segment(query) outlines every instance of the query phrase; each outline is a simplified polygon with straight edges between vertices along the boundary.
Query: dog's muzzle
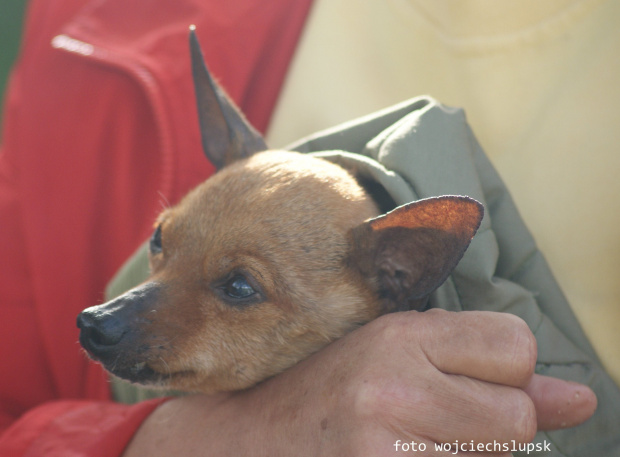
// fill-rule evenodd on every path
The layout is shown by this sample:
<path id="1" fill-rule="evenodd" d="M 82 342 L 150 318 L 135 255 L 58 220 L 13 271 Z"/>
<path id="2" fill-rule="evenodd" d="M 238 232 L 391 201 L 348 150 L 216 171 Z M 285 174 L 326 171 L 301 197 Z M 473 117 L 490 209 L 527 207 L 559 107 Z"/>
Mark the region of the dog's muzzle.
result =
<path id="1" fill-rule="evenodd" d="M 104 304 L 88 308 L 77 316 L 77 325 L 80 330 L 79 341 L 90 357 L 99 362 L 109 371 L 122 378 L 137 382 L 148 380 L 154 374 L 145 363 L 148 358 L 148 346 L 143 343 L 144 330 L 150 323 L 149 319 L 145 317 L 156 304 L 161 291 L 161 284 L 153 282 L 147 282 Z"/>

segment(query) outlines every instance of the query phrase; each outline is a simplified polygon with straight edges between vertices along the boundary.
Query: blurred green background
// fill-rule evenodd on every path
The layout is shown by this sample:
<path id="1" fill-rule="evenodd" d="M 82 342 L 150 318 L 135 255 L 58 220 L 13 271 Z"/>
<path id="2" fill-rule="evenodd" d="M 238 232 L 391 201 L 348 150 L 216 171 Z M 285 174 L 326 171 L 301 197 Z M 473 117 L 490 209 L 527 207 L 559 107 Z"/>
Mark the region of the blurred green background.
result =
<path id="1" fill-rule="evenodd" d="M 12 66 L 18 53 L 24 16 L 27 3 L 27 0 L 0 0 L 0 106 L 4 106 L 4 94 L 9 73 Z"/>

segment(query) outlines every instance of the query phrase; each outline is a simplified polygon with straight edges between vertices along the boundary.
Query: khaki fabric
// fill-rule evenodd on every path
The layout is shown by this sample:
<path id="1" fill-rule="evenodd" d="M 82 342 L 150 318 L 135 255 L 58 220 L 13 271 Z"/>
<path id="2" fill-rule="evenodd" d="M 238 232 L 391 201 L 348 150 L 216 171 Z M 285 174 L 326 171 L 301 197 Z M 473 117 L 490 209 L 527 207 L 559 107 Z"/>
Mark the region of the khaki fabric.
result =
<path id="1" fill-rule="evenodd" d="M 538 434 L 537 441 L 551 443 L 553 456 L 620 456 L 620 391 L 602 367 L 517 210 L 506 188 L 471 132 L 462 110 L 444 107 L 431 98 L 418 98 L 377 113 L 322 132 L 292 145 L 291 149 L 319 155 L 373 179 L 382 184 L 398 205 L 422 198 L 443 195 L 467 195 L 483 203 L 486 211 L 480 229 L 463 258 L 451 276 L 431 297 L 432 306 L 454 311 L 469 310 L 489 310 L 516 314 L 526 321 L 536 336 L 539 346 L 537 372 L 587 384 L 597 392 L 599 407 L 593 418 L 577 428 Z M 109 291 L 114 296 L 143 279 L 147 273 L 145 246 L 113 282 Z M 116 382 L 117 397 L 128 400 L 127 388 L 120 388 Z"/>
<path id="2" fill-rule="evenodd" d="M 268 132 L 268 144 L 279 147 L 304 136 L 424 93 L 448 105 L 464 107 L 475 135 L 503 179 L 588 336 L 609 373 L 620 385 L 620 238 L 617 231 L 620 224 L 620 180 L 617 175 L 620 168 L 620 25 L 620 1 L 614 0 L 368 0 L 315 0 Z"/>

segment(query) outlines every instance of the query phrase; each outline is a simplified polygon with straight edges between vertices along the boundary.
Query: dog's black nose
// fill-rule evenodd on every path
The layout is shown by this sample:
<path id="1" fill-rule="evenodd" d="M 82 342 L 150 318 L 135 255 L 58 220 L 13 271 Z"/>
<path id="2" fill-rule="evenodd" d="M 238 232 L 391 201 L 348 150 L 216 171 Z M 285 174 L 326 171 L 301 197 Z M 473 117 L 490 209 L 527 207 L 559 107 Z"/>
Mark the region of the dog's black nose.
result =
<path id="1" fill-rule="evenodd" d="M 77 320 L 77 325 L 80 330 L 80 335 L 79 339 L 81 344 L 94 358 L 98 359 L 103 357 L 119 343 L 128 330 L 127 326 L 122 322 L 99 307 L 91 307 L 79 314 Z"/>
<path id="2" fill-rule="evenodd" d="M 147 282 L 104 304 L 88 308 L 77 316 L 77 325 L 80 330 L 79 340 L 84 349 L 95 359 L 103 363 L 112 362 L 116 364 L 121 353 L 125 355 L 130 352 L 135 351 L 136 341 L 143 332 L 143 327 L 149 321 L 143 317 L 156 305 L 162 286 L 155 282 Z"/>

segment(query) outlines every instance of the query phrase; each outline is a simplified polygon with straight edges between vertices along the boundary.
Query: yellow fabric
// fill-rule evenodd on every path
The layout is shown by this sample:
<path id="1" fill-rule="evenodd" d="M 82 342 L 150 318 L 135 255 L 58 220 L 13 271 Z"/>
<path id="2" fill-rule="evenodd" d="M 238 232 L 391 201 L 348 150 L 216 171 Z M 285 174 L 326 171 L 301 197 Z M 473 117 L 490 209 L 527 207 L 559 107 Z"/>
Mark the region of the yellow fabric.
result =
<path id="1" fill-rule="evenodd" d="M 584 328 L 612 377 L 620 384 L 620 155 L 620 4 L 615 0 L 453 0 L 316 0 L 267 138 L 272 146 L 280 146 L 309 133 L 370 112 L 417 95 L 428 94 L 449 105 L 464 107 L 476 135 L 505 181 Z"/>

